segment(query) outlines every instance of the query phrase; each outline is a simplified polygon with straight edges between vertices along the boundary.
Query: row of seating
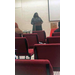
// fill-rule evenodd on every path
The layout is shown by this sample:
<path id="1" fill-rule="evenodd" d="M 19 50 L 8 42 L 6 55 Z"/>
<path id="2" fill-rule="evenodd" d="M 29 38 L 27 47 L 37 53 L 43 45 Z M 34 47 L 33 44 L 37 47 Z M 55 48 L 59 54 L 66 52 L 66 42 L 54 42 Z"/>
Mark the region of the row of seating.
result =
<path id="1" fill-rule="evenodd" d="M 31 33 L 37 33 L 39 41 L 38 39 L 38 41 L 41 42 L 45 43 L 46 41 L 46 35 L 45 31 L 34 31 Z M 60 32 L 56 32 L 52 34 L 54 35 L 52 36 L 60 36 Z M 19 34 L 15 33 L 15 37 L 21 37 L 21 34 Z"/>
<path id="2" fill-rule="evenodd" d="M 17 49 L 15 52 L 15 53 L 18 57 L 21 56 L 29 56 L 30 58 L 31 59 L 31 57 L 34 53 L 34 56 L 35 60 L 22 60 L 23 59 L 19 60 L 20 59 L 16 60 L 15 61 L 15 75 L 42 75 L 40 74 L 45 75 L 53 75 L 53 71 L 60 71 L 60 36 L 54 36 L 45 38 L 47 44 L 39 44 L 39 43 L 38 39 L 41 38 L 37 35 L 39 34 L 34 33 L 32 34 L 23 34 L 23 37 L 15 37 L 15 49 Z"/>
<path id="3" fill-rule="evenodd" d="M 60 64 L 60 44 L 58 43 L 53 44 L 55 43 L 52 44 L 35 44 L 33 49 L 28 48 L 28 43 L 26 38 L 24 37 L 16 37 L 15 40 L 15 49 L 17 49 L 15 52 L 15 53 L 18 57 L 21 56 L 29 56 L 31 60 L 31 56 L 34 54 L 34 58 L 37 59 L 48 59 L 51 63 L 54 68 L 54 70 L 55 70 L 57 66 L 59 70 Z"/>
<path id="4" fill-rule="evenodd" d="M 34 44 L 39 44 L 39 42 L 46 43 L 60 43 L 60 36 L 47 37 L 46 39 L 45 32 L 44 31 L 36 31 L 34 31 L 39 33 L 40 34 L 35 33 L 29 34 L 23 34 L 23 37 L 26 37 L 28 42 L 28 48 L 33 48 L 34 46 Z M 16 37 L 18 37 L 22 36 L 20 35 L 18 36 Z M 42 36 L 41 33 L 41 32 L 42 32 Z M 39 41 L 39 39 L 40 39 L 40 40 Z"/>

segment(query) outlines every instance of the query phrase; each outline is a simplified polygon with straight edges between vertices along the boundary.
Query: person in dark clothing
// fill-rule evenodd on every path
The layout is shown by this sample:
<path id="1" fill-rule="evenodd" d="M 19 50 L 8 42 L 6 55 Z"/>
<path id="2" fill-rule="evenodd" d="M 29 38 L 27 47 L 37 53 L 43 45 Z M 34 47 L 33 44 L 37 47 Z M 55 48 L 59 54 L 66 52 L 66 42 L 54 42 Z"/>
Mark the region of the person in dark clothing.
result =
<path id="1" fill-rule="evenodd" d="M 37 12 L 35 13 L 34 14 L 34 15 L 31 21 L 31 23 L 33 26 L 33 31 L 37 31 L 42 30 L 42 24 L 43 22 L 41 18 L 39 17 Z"/>
<path id="2" fill-rule="evenodd" d="M 59 28 L 54 31 L 55 32 L 60 32 L 60 21 L 58 24 Z"/>

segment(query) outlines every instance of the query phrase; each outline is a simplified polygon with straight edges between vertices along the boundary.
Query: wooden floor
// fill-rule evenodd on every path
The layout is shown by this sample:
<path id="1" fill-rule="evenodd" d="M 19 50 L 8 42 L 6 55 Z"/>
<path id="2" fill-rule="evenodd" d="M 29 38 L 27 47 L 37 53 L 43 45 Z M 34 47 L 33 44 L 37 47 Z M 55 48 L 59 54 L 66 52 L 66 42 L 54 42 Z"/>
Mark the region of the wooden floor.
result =
<path id="1" fill-rule="evenodd" d="M 53 74 L 56 75 L 60 75 L 60 71 L 53 71 Z M 20 59 L 25 59 L 25 56 L 20 56 Z M 31 60 L 34 60 L 34 55 L 32 55 Z M 28 55 L 27 57 L 26 55 L 26 59 L 29 59 Z M 17 59 L 18 59 L 17 55 L 16 58 Z"/>

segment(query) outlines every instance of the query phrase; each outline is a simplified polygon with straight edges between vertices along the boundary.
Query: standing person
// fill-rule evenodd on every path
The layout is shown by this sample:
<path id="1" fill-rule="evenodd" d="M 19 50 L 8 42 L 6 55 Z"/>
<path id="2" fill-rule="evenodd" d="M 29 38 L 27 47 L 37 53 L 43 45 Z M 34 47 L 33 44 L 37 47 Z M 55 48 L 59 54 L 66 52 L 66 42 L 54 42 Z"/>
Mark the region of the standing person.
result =
<path id="1" fill-rule="evenodd" d="M 39 17 L 37 12 L 35 13 L 34 14 L 34 15 L 31 21 L 31 23 L 33 26 L 33 31 L 37 31 L 42 30 L 42 24 L 43 22 L 41 18 Z"/>

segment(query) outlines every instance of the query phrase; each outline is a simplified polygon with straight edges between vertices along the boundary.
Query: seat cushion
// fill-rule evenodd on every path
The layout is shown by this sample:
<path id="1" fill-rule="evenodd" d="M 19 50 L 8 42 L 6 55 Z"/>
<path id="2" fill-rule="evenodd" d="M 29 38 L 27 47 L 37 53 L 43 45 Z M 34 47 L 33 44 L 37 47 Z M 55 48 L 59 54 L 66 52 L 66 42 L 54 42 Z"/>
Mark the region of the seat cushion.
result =
<path id="1" fill-rule="evenodd" d="M 28 52 L 30 56 L 34 54 L 34 49 L 28 49 Z"/>

